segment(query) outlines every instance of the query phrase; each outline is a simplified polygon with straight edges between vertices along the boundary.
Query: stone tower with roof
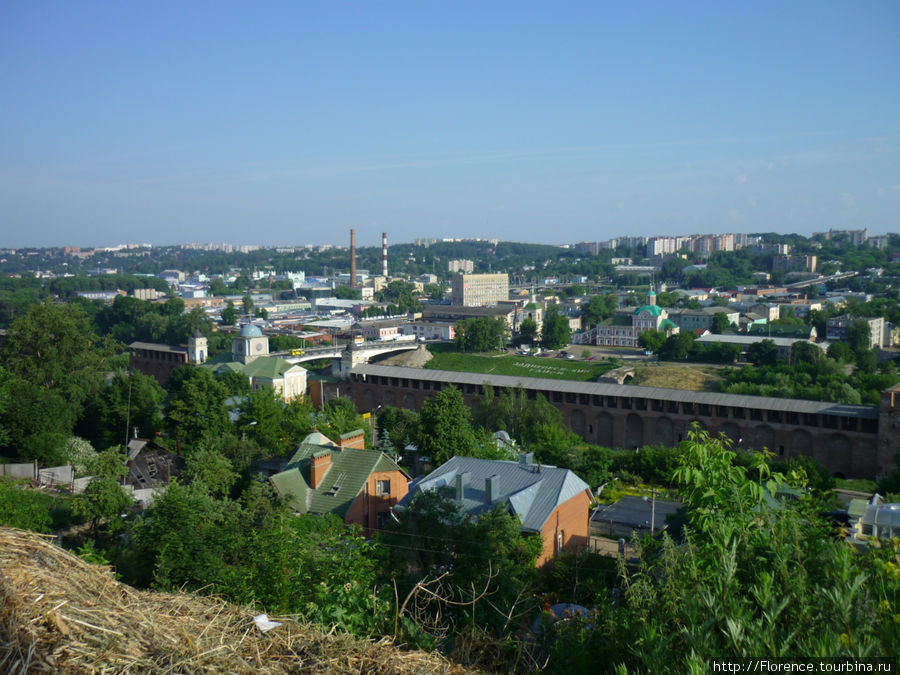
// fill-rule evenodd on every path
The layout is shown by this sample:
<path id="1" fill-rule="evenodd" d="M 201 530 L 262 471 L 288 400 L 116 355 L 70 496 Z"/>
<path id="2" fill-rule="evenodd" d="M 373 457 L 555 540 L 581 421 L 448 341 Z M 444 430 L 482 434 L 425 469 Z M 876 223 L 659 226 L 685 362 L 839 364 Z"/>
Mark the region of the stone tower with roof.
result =
<path id="1" fill-rule="evenodd" d="M 193 334 L 188 340 L 188 362 L 195 365 L 199 365 L 205 362 L 208 357 L 208 347 L 207 338 L 202 335 L 199 330 L 195 330 Z"/>
<path id="2" fill-rule="evenodd" d="M 259 327 L 251 324 L 243 325 L 239 335 L 234 338 L 232 344 L 232 352 L 233 360 L 246 364 L 251 362 L 258 357 L 268 356 L 269 352 L 268 338 L 264 335 Z"/>

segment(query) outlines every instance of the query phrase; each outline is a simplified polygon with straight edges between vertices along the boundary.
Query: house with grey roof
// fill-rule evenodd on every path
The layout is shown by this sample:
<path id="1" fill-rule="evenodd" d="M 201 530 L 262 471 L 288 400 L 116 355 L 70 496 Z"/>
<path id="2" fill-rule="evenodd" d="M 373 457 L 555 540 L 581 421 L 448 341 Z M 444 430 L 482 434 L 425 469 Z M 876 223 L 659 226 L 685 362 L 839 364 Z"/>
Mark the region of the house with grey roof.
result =
<path id="1" fill-rule="evenodd" d="M 460 512 L 474 518 L 497 508 L 502 508 L 518 519 L 522 534 L 541 536 L 544 543 L 543 551 L 537 560 L 537 565 L 543 565 L 565 549 L 577 550 L 587 546 L 589 535 L 589 511 L 592 501 L 591 488 L 570 470 L 533 462 L 533 453 L 520 453 L 518 461 L 490 460 L 455 456 L 427 475 L 414 481 L 410 486 L 409 495 L 398 504 L 401 510 L 419 491 L 444 490 L 458 503 Z"/>
<path id="2" fill-rule="evenodd" d="M 282 471 L 270 477 L 270 482 L 281 496 L 287 498 L 289 506 L 298 514 L 335 514 L 349 524 L 355 524 L 369 532 L 383 527 L 392 507 L 408 494 L 409 477 L 392 459 L 380 451 L 366 450 L 364 446 L 365 434 L 362 429 L 342 435 L 337 444 L 318 432 L 310 433 L 302 442 Z"/>
<path id="3" fill-rule="evenodd" d="M 900 535 L 900 503 L 887 503 L 881 495 L 876 493 L 869 500 L 863 499 L 851 499 L 847 509 L 849 518 L 850 529 L 847 541 L 861 548 L 867 547 L 872 539 L 889 539 Z"/>

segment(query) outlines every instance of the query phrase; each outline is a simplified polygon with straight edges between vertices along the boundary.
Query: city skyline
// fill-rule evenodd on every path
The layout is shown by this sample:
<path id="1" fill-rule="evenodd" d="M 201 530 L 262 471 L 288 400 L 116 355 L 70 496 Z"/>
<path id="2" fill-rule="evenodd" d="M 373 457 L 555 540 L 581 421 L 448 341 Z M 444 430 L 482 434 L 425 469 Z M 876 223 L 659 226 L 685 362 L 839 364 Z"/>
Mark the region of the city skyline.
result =
<path id="1" fill-rule="evenodd" d="M 872 235 L 896 230 L 900 208 L 900 95 L 896 86 L 900 47 L 894 39 L 900 8 L 886 1 L 846 7 L 835 3 L 646 5 L 638 7 L 576 2 L 564 5 L 391 3 L 376 7 L 274 3 L 261 10 L 233 3 L 133 6 L 89 2 L 76 5 L 6 5 L 0 13 L 0 87 L 8 104 L 0 110 L 0 247 L 101 246 L 130 241 L 167 245 L 214 241 L 264 245 L 321 244 L 346 245 L 348 229 L 355 228 L 361 246 L 377 246 L 384 230 L 396 244 L 420 238 L 469 237 L 562 244 L 616 237 L 719 232 L 797 232 L 867 228 Z"/>

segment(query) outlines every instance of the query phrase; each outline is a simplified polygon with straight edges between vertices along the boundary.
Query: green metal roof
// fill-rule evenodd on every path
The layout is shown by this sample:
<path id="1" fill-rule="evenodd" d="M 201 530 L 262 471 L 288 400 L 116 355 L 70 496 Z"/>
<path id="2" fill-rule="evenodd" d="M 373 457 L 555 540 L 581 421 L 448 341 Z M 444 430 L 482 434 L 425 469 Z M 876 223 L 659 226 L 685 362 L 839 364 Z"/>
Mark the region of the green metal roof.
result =
<path id="1" fill-rule="evenodd" d="M 644 305 L 634 310 L 634 315 L 636 316 L 640 313 L 644 311 L 648 311 L 652 316 L 660 316 L 662 312 L 662 308 L 657 305 L 651 305 L 647 304 L 649 305 Z"/>
<path id="2" fill-rule="evenodd" d="M 289 506 L 299 513 L 310 513 L 314 514 L 333 513 L 343 518 L 373 472 L 385 471 L 402 471 L 398 465 L 383 453 L 375 450 L 341 449 L 319 432 L 314 432 L 305 438 L 287 464 L 285 470 L 272 476 L 270 480 L 278 493 L 287 498 Z M 331 463 L 318 487 L 314 489 L 310 487 L 310 458 L 322 455 L 331 452 Z"/>
<path id="3" fill-rule="evenodd" d="M 597 325 L 604 326 L 632 326 L 632 319 L 628 314 L 616 313 L 611 317 L 602 321 Z"/>
<path id="4" fill-rule="evenodd" d="M 203 367 L 208 368 L 217 374 L 221 374 L 225 372 L 242 372 L 245 365 L 237 361 L 211 362 L 208 361 L 200 366 Z"/>
<path id="5" fill-rule="evenodd" d="M 243 373 L 249 377 L 260 377 L 272 379 L 276 379 L 283 377 L 284 373 L 296 366 L 279 357 L 259 357 L 244 366 Z"/>

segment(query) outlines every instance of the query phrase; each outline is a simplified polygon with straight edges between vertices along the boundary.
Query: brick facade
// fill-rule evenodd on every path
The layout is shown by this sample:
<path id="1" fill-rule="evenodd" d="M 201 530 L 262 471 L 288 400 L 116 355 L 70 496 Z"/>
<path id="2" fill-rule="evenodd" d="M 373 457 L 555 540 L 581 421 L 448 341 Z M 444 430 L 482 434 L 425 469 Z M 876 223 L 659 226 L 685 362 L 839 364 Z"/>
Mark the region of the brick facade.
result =
<path id="1" fill-rule="evenodd" d="M 389 472 L 378 472 L 371 474 L 364 487 L 351 506 L 344 519 L 346 523 L 358 525 L 368 533 L 377 530 L 384 529 L 391 508 L 407 495 L 409 479 L 399 470 Z"/>
<path id="2" fill-rule="evenodd" d="M 591 500 L 585 492 L 581 492 L 556 508 L 542 529 L 541 534 L 544 544 L 543 551 L 537 559 L 536 565 L 541 566 L 559 554 L 561 550 L 578 551 L 587 548 L 589 539 L 589 523 Z"/>
<path id="3" fill-rule="evenodd" d="M 590 444 L 631 449 L 654 444 L 673 446 L 685 439 L 692 424 L 696 423 L 714 435 L 723 434 L 744 450 L 768 448 L 779 459 L 803 455 L 819 460 L 832 474 L 840 476 L 874 478 L 891 472 L 894 456 L 900 449 L 900 386 L 883 393 L 880 407 L 802 401 L 596 383 L 585 383 L 367 365 L 353 369 L 347 393 L 362 412 L 386 405 L 421 411 L 423 402 L 451 383 L 459 389 L 468 405 L 474 404 L 486 382 L 492 383 L 496 397 L 504 387 L 522 386 L 530 400 L 539 394 L 559 409 L 567 425 Z"/>

